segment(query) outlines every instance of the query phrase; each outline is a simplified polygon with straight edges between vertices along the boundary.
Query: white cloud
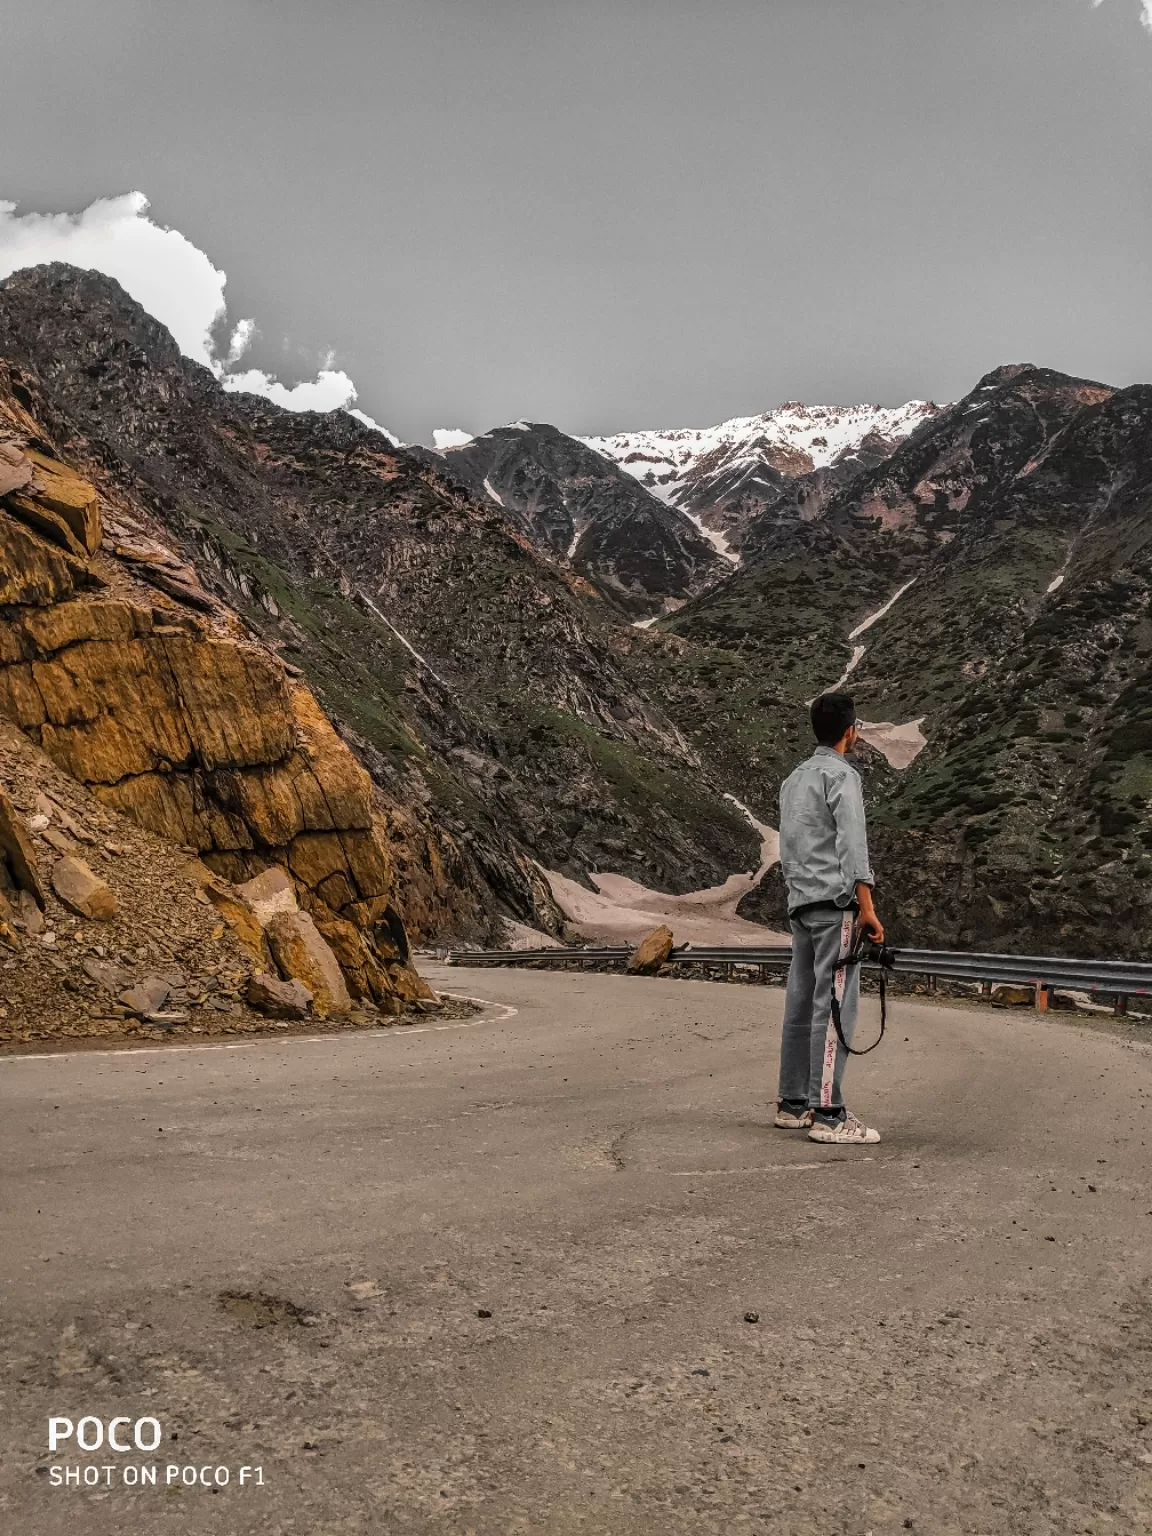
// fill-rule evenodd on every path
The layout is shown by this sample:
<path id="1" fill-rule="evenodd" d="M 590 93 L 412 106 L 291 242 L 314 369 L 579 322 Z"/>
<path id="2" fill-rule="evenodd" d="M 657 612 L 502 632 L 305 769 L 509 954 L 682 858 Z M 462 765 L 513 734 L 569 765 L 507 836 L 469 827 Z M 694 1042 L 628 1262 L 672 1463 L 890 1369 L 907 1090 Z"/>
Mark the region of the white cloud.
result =
<path id="1" fill-rule="evenodd" d="M 1152 0 L 1140 0 L 1142 26 L 1152 36 Z M 1098 9 L 1104 0 L 1092 0 L 1093 7 Z"/>
<path id="2" fill-rule="evenodd" d="M 99 199 L 79 214 L 17 214 L 14 202 L 0 202 L 0 278 L 22 267 L 57 261 L 100 271 L 116 279 L 150 313 L 170 330 L 183 354 L 212 368 L 211 327 L 225 310 L 224 291 L 226 275 L 178 231 L 165 229 L 145 217 L 149 202 L 141 192 L 134 193 Z"/>
<path id="3" fill-rule="evenodd" d="M 433 444 L 436 450 L 442 452 L 447 449 L 463 446 L 472 441 L 475 435 L 459 429 L 448 429 L 438 428 L 433 430 Z"/>
<path id="4" fill-rule="evenodd" d="M 251 319 L 241 319 L 234 328 L 230 341 L 229 349 L 225 363 L 225 367 L 230 367 L 235 365 L 249 349 L 256 331 L 255 321 Z"/>
<path id="5" fill-rule="evenodd" d="M 342 370 L 322 369 L 314 380 L 300 382 L 291 386 L 285 386 L 261 370 L 252 369 L 239 373 L 225 373 L 221 380 L 224 389 L 231 392 L 247 392 L 263 395 L 288 410 L 325 412 L 346 407 L 356 399 L 357 393 L 351 378 Z"/>
<path id="6" fill-rule="evenodd" d="M 257 328 L 254 319 L 242 319 L 233 327 L 226 357 L 217 356 L 211 332 L 226 313 L 226 274 L 180 232 L 160 226 L 147 217 L 149 201 L 142 192 L 98 199 L 78 214 L 16 213 L 17 204 L 0 199 L 0 280 L 21 268 L 57 261 L 102 272 L 113 278 L 171 333 L 183 354 L 210 369 L 228 390 L 262 394 L 288 410 L 328 411 L 351 406 L 358 396 L 353 381 L 326 356 L 315 379 L 287 386 L 262 370 L 232 371 L 250 347 Z"/>

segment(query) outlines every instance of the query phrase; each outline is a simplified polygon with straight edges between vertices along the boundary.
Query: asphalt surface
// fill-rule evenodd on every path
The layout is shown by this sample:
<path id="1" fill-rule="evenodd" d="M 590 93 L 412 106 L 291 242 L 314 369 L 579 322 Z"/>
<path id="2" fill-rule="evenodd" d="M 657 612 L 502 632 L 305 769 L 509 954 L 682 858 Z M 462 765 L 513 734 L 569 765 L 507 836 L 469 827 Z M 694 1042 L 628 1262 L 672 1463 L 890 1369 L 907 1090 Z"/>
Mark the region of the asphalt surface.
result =
<path id="1" fill-rule="evenodd" d="M 4 1451 L 0 1475 L 0 1530 L 32 1536 L 300 1533 L 771 1533 L 775 1536 L 1152 1531 L 1152 1048 L 1137 1034 L 1113 1036 L 1050 1016 L 894 1001 L 888 1041 L 849 1072 L 850 1102 L 885 1134 L 874 1149 L 823 1148 L 769 1126 L 782 993 L 773 989 L 590 975 L 458 970 L 431 973 L 434 983 L 501 1002 L 473 1026 L 0 1062 L 0 1258 Z M 158 1419 L 163 1438 L 155 1451 L 47 1450 L 48 1417 Z M 183 1486 L 184 1469 L 228 1469 L 227 1487 Z M 94 1487 L 52 1481 L 110 1466 Z M 124 1484 L 156 1466 L 158 1486 Z"/>

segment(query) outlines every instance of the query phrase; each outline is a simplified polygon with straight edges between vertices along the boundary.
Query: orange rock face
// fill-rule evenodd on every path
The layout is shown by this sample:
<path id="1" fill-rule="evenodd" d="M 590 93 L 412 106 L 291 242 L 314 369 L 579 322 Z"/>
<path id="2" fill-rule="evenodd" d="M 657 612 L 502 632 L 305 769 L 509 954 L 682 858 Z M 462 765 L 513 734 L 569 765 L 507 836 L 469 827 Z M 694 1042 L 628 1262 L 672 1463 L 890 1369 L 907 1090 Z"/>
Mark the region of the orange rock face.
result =
<path id="1" fill-rule="evenodd" d="M 310 691 L 289 677 L 278 660 L 262 647 L 215 628 L 198 614 L 171 613 L 176 622 L 157 623 L 157 609 L 109 592 L 86 558 L 100 541 L 100 516 L 95 490 L 63 465 L 28 451 L 34 474 L 24 487 L 0 499 L 0 712 L 33 738 L 56 763 L 107 803 L 151 830 L 193 849 L 222 882 L 243 882 L 274 866 L 286 873 L 307 910 L 291 936 L 294 960 L 312 965 L 321 929 L 327 926 L 346 972 L 317 980 L 317 1006 L 334 1012 L 348 1006 L 348 990 L 382 1004 L 429 995 L 396 946 L 395 872 L 388 841 L 374 828 L 370 778 L 337 734 Z M 209 896 L 262 961 L 269 954 L 260 923 L 246 924 L 244 903 L 220 884 Z"/>

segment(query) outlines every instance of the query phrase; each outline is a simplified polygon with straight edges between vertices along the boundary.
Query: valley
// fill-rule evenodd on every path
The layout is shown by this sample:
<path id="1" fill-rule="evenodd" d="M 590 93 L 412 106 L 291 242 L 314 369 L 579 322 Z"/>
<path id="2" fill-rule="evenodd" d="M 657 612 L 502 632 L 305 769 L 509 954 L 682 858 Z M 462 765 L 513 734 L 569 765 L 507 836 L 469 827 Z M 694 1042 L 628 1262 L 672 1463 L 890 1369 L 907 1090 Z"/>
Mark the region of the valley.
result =
<path id="1" fill-rule="evenodd" d="M 660 920 L 713 943 L 784 926 L 780 879 L 767 852 L 780 780 L 809 748 L 807 704 L 822 688 L 849 687 L 865 725 L 860 755 L 885 914 L 896 942 L 1130 955 L 1144 952 L 1152 927 L 1152 746 L 1147 678 L 1152 648 L 1152 388 L 1117 388 L 1022 364 L 997 368 L 952 406 L 787 407 L 706 430 L 581 439 L 527 419 L 479 435 L 445 433 L 435 449 L 405 446 L 346 412 L 300 413 L 222 386 L 110 279 L 57 265 L 17 273 L 0 286 L 0 400 L 9 455 L 40 454 L 86 478 L 103 509 L 104 534 L 83 554 L 96 591 L 148 591 L 168 605 L 162 626 L 206 624 L 315 701 L 309 706 L 368 778 L 371 819 L 404 943 L 500 941 L 508 923 L 537 935 L 631 938 Z M 177 836 L 235 882 L 282 858 L 277 830 L 242 809 L 230 788 L 220 806 L 247 819 L 243 836 L 210 818 Z M 153 743 L 145 753 L 156 791 L 187 776 L 195 794 L 225 795 L 203 750 L 167 756 Z M 42 561 L 66 535 L 18 490 L 0 499 Z M 10 694 L 0 713 L 52 757 L 54 738 Z M 149 798 L 117 789 L 124 810 L 159 835 L 177 835 Z M 26 604 L 76 604 L 66 596 L 8 597 L 7 619 L 29 634 Z M 237 724 L 237 763 L 254 751 Z"/>

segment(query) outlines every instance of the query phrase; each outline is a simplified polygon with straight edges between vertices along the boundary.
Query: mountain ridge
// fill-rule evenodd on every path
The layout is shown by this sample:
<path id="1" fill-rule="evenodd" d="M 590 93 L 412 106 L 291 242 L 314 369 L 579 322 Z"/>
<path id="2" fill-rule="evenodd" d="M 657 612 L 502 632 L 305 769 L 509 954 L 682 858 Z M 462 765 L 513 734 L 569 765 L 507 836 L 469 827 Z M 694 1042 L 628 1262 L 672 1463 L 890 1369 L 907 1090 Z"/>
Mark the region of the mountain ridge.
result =
<path id="1" fill-rule="evenodd" d="M 5 353 L 27 373 L 60 444 L 114 500 L 123 485 L 157 527 L 280 655 L 303 671 L 383 789 L 435 818 L 458 845 L 472 881 L 490 892 L 491 908 L 556 932 L 559 917 L 534 861 L 579 879 L 608 862 L 648 884 L 688 890 L 754 864 L 759 842 L 666 715 L 642 692 L 621 661 L 611 636 L 624 619 L 585 580 L 542 558 L 508 512 L 470 495 L 348 414 L 290 413 L 257 396 L 223 391 L 207 370 L 181 357 L 171 337 L 110 279 L 58 265 L 16 273 L 0 286 Z"/>
<path id="2" fill-rule="evenodd" d="M 480 500 L 487 499 L 503 509 L 547 557 L 591 582 L 631 620 L 649 618 L 671 609 L 727 574 L 728 566 L 688 516 L 667 507 L 609 460 L 551 424 L 520 421 L 442 449 L 409 448 L 409 453 Z"/>

